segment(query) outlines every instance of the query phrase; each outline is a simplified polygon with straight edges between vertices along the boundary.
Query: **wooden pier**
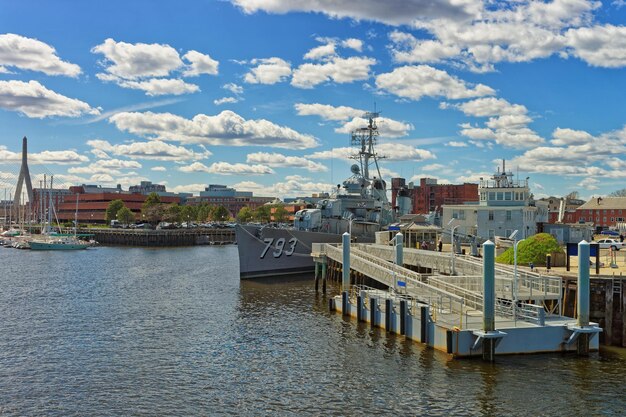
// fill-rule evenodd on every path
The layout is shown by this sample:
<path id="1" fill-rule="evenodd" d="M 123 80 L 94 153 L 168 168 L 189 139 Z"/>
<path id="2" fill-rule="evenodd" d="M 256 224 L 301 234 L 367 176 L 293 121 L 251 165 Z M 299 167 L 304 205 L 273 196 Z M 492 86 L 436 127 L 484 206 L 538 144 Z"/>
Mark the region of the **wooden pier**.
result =
<path id="1" fill-rule="evenodd" d="M 97 242 L 104 245 L 141 246 L 154 247 L 181 246 L 206 245 L 223 245 L 235 243 L 235 236 L 234 229 L 230 228 L 193 228 L 190 229 L 154 230 L 142 229 L 79 229 L 78 233 L 92 234 Z"/>

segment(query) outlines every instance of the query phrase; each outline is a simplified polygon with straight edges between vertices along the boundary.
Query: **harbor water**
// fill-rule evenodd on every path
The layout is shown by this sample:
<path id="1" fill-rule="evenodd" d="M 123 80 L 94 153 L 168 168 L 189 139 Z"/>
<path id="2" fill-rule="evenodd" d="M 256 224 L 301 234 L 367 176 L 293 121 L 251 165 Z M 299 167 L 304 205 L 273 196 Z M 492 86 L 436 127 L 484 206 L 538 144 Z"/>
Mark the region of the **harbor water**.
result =
<path id="1" fill-rule="evenodd" d="M 37 252 L 0 248 L 0 416 L 175 415 L 389 415 L 570 416 L 623 415 L 626 405 L 626 352 L 622 349 L 605 349 L 584 359 L 569 354 L 498 357 L 494 365 L 477 360 L 451 360 L 444 354 L 329 312 L 327 298 L 315 293 L 312 279 L 289 282 L 239 281 L 236 246 L 201 246 L 163 249 L 103 247 L 82 251 Z M 329 297 L 338 289 L 330 287 Z"/>

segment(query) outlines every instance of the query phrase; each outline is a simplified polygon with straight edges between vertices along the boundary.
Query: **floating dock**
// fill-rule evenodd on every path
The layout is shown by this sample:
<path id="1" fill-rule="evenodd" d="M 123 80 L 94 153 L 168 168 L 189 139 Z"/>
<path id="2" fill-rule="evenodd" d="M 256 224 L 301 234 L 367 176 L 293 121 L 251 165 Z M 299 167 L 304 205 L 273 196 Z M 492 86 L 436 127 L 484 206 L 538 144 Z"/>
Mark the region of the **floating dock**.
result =
<path id="1" fill-rule="evenodd" d="M 482 260 L 459 257 L 452 262 L 451 255 L 416 249 L 404 249 L 399 234 L 395 246 L 351 244 L 347 233 L 342 244 L 314 244 L 312 255 L 316 262 L 316 286 L 321 277 L 324 287 L 328 263 L 341 266 L 342 294 L 329 300 L 330 309 L 424 344 L 459 358 L 478 356 L 490 361 L 499 355 L 573 351 L 584 355 L 599 348 L 599 334 L 602 330 L 597 324 L 589 321 L 589 268 L 579 268 L 579 290 L 577 294 L 577 319 L 560 315 L 561 297 L 561 278 L 525 272 L 519 273 L 495 265 L 495 245 L 490 242 L 484 243 Z M 387 289 L 378 289 L 362 284 L 353 286 L 355 276 L 367 277 L 370 282 Z M 588 258 L 589 244 L 581 242 L 581 253 Z M 476 275 L 478 263 L 482 274 Z M 417 272 L 411 269 L 419 269 L 425 272 Z"/>

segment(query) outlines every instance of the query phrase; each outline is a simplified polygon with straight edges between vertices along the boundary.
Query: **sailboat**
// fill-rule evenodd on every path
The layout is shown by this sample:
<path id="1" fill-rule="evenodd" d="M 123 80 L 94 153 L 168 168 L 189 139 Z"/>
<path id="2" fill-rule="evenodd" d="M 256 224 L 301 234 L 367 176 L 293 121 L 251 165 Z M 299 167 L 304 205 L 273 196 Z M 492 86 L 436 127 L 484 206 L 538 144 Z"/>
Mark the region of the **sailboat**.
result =
<path id="1" fill-rule="evenodd" d="M 33 239 L 29 242 L 31 250 L 77 250 L 86 249 L 92 245 L 92 243 L 83 241 L 79 239 L 76 233 L 77 217 L 77 211 L 76 209 L 74 234 L 50 234 L 42 233 L 43 238 Z M 52 201 L 52 178 L 51 180 L 49 198 L 48 221 L 47 225 L 50 226 L 53 208 Z M 78 205 L 78 194 L 77 196 L 77 207 Z"/>

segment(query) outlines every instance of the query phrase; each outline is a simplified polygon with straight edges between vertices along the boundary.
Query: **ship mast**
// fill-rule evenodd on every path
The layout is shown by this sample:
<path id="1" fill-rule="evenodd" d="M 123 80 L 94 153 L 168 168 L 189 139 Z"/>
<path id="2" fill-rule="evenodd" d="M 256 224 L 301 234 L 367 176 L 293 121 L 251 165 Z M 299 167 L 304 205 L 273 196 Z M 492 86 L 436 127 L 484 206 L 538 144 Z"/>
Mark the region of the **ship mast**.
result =
<path id="1" fill-rule="evenodd" d="M 379 178 L 382 179 L 381 176 L 378 161 L 379 156 L 376 154 L 374 146 L 375 146 L 379 134 L 375 119 L 379 117 L 380 113 L 378 112 L 368 112 L 361 116 L 369 121 L 367 127 L 359 128 L 353 131 L 351 137 L 351 145 L 360 147 L 358 154 L 351 156 L 351 158 L 359 161 L 362 174 L 366 180 L 370 180 L 369 169 L 372 160 Z"/>

